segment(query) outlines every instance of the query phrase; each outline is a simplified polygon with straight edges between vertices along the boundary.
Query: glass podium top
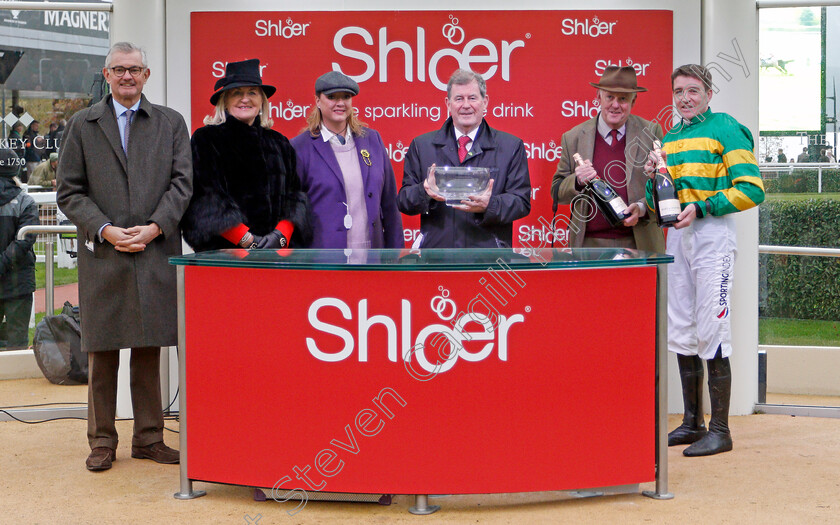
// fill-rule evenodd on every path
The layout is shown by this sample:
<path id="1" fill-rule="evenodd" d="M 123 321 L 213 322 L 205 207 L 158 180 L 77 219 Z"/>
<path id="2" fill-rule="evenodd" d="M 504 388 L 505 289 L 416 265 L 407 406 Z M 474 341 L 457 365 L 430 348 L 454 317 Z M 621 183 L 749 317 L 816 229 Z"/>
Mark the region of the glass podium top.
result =
<path id="1" fill-rule="evenodd" d="M 489 265 L 502 263 L 517 269 L 544 269 L 622 267 L 659 265 L 673 262 L 673 256 L 657 253 L 619 248 L 563 248 L 521 249 L 425 249 L 420 250 L 398 249 L 369 249 L 365 250 L 315 249 L 257 250 L 234 249 L 210 251 L 171 257 L 170 264 L 182 266 L 201 266 L 280 269 L 408 271 L 433 271 L 486 270 Z"/>

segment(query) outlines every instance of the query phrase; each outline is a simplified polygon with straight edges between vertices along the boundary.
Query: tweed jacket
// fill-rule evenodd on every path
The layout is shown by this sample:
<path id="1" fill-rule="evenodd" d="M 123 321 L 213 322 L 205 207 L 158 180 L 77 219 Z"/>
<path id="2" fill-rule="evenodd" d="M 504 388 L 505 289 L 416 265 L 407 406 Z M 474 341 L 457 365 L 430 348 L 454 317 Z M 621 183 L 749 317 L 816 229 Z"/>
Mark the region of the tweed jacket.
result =
<path id="1" fill-rule="evenodd" d="M 169 108 L 151 104 L 143 95 L 132 121 L 127 155 L 123 150 L 111 95 L 107 95 L 102 101 L 73 115 L 64 132 L 58 167 L 57 202 L 60 208 L 77 227 L 80 247 L 78 251 L 80 307 L 83 350 L 91 352 L 133 347 L 170 346 L 177 344 L 176 285 L 176 268 L 168 263 L 168 257 L 181 254 L 181 239 L 179 223 L 192 193 L 192 167 L 188 131 L 182 115 Z M 120 227 L 130 227 L 155 222 L 163 232 L 141 252 L 129 253 L 117 252 L 110 243 L 98 240 L 99 229 L 107 223 Z"/>
<path id="2" fill-rule="evenodd" d="M 661 141 L 663 135 L 660 125 L 631 114 L 626 123 L 625 148 L 625 179 L 627 183 L 628 204 L 636 202 L 645 203 L 645 184 L 648 179 L 642 168 L 652 147 L 654 137 Z M 584 159 L 592 159 L 594 151 L 598 115 L 565 132 L 561 140 L 562 154 L 552 181 L 551 194 L 555 203 L 569 204 L 579 193 L 575 185 L 575 163 L 572 157 L 574 153 L 580 153 Z M 633 234 L 637 249 L 664 253 L 665 248 L 664 236 L 652 213 L 648 212 L 633 228 Z M 569 247 L 582 247 L 586 229 L 586 219 L 589 211 L 573 212 L 569 225 Z"/>

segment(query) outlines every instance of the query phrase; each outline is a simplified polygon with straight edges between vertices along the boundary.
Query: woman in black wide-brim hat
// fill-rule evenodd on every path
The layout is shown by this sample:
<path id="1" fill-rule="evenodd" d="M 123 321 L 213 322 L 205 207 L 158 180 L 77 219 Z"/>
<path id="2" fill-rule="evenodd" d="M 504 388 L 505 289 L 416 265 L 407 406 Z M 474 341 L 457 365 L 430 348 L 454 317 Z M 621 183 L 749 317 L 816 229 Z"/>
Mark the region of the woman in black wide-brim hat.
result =
<path id="1" fill-rule="evenodd" d="M 311 232 L 308 201 L 297 174 L 295 153 L 286 137 L 271 129 L 267 99 L 275 93 L 276 88 L 262 83 L 258 59 L 227 63 L 225 76 L 217 81 L 210 101 L 215 107 L 215 112 L 204 119 L 205 126 L 196 130 L 191 140 L 194 166 L 194 194 L 182 223 L 185 240 L 197 251 L 240 247 L 244 248 L 277 249 L 307 245 L 311 239 Z"/>

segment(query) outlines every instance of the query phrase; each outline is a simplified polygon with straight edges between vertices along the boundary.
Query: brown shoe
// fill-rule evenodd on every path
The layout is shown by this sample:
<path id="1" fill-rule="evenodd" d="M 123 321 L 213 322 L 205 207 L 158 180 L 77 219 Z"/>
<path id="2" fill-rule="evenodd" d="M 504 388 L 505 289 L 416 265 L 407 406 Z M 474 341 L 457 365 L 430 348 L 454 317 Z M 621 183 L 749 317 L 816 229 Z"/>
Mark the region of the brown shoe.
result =
<path id="1" fill-rule="evenodd" d="M 101 471 L 110 469 L 112 467 L 112 463 L 116 458 L 115 450 L 108 447 L 95 447 L 92 450 L 86 461 L 86 468 L 90 471 Z"/>
<path id="2" fill-rule="evenodd" d="M 151 459 L 156 462 L 164 464 L 178 464 L 180 456 L 178 451 L 166 446 L 162 441 L 143 447 L 132 446 L 131 457 L 141 459 Z"/>

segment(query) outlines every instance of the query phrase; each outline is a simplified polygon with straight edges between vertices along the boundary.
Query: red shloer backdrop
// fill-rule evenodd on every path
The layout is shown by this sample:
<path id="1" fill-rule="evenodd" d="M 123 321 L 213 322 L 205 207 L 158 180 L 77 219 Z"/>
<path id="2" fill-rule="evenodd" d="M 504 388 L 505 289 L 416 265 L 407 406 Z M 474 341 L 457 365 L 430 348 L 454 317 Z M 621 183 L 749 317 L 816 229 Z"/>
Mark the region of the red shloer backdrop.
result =
<path id="1" fill-rule="evenodd" d="M 445 83 L 457 67 L 469 67 L 487 78 L 489 102 L 487 118 L 489 125 L 521 137 L 526 145 L 533 190 L 531 214 L 514 225 L 514 245 L 536 246 L 550 244 L 552 235 L 544 224 L 551 222 L 550 184 L 560 153 L 560 138 L 565 131 L 596 114 L 595 91 L 588 83 L 597 81 L 607 65 L 631 65 L 636 69 L 639 83 L 650 91 L 640 95 L 633 113 L 651 120 L 670 114 L 670 80 L 672 65 L 672 12 L 663 10 L 583 11 L 448 11 L 230 12 L 196 12 L 191 15 L 191 62 L 192 130 L 201 126 L 203 117 L 212 111 L 208 99 L 227 62 L 259 57 L 264 81 L 279 88 L 270 102 L 274 128 L 290 138 L 300 133 L 314 101 L 314 79 L 333 68 L 357 79 L 361 93 L 353 101 L 363 121 L 381 133 L 394 165 L 398 188 L 402 178 L 402 161 L 413 137 L 440 127 L 446 119 Z M 418 217 L 403 217 L 408 246 L 420 228 Z M 563 242 L 566 233 L 557 230 L 558 241 Z"/>

